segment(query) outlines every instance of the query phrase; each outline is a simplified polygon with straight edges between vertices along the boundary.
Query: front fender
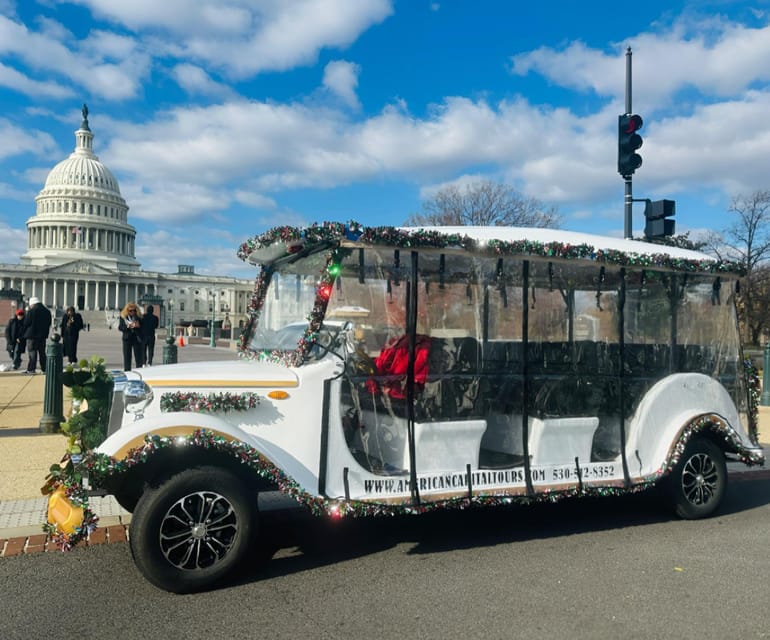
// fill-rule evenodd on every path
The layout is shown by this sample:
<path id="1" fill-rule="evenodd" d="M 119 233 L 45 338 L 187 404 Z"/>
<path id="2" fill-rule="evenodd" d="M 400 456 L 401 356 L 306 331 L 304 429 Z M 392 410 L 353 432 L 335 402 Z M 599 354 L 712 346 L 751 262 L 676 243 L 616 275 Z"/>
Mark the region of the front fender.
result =
<path id="1" fill-rule="evenodd" d="M 242 429 L 213 415 L 188 412 L 169 412 L 150 419 L 142 419 L 122 428 L 104 441 L 97 449 L 97 453 L 105 454 L 119 461 L 124 459 L 132 449 L 141 448 L 148 436 L 171 437 L 187 437 L 199 430 L 204 429 L 227 440 L 245 443 L 254 446 L 253 438 Z"/>

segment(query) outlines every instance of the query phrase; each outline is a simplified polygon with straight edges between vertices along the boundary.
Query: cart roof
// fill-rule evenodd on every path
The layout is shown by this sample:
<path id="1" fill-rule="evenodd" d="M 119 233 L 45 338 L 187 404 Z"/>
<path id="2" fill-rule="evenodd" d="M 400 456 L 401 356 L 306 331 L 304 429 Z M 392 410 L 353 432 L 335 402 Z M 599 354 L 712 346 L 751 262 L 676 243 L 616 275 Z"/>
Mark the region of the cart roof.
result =
<path id="1" fill-rule="evenodd" d="M 354 222 L 344 223 L 326 222 L 302 227 L 278 227 L 249 239 L 240 247 L 238 254 L 243 260 L 260 265 L 269 265 L 287 256 L 316 245 L 320 248 L 338 246 L 360 248 L 376 246 L 407 250 L 416 249 L 439 249 L 443 251 L 465 251 L 488 256 L 528 256 L 552 259 L 579 259 L 623 266 L 661 268 L 687 272 L 704 272 L 743 275 L 743 267 L 738 263 L 722 261 L 699 251 L 629 239 L 549 228 L 489 226 L 369 227 Z"/>

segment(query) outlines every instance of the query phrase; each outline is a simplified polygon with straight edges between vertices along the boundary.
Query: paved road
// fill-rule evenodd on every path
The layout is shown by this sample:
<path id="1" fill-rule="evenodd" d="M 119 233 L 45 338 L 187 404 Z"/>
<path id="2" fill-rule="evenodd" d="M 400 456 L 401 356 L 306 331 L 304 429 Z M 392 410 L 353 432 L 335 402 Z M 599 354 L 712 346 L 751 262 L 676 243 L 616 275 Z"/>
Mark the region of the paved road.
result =
<path id="1" fill-rule="evenodd" d="M 67 554 L 39 554 L 0 561 L 0 584 L 14 586 L 0 597 L 0 623 L 3 639 L 65 637 L 108 638 L 166 637 L 171 638 L 374 638 L 380 640 L 411 638 L 604 639 L 758 640 L 770 638 L 767 579 L 770 574 L 767 534 L 770 523 L 770 480 L 732 482 L 722 514 L 704 521 L 672 520 L 660 512 L 652 494 L 612 499 L 579 499 L 553 505 L 326 523 L 302 519 L 298 538 L 285 524 L 265 523 L 280 548 L 262 568 L 248 566 L 240 580 L 214 592 L 178 597 L 153 588 L 136 573 L 126 544 L 81 548 Z"/>

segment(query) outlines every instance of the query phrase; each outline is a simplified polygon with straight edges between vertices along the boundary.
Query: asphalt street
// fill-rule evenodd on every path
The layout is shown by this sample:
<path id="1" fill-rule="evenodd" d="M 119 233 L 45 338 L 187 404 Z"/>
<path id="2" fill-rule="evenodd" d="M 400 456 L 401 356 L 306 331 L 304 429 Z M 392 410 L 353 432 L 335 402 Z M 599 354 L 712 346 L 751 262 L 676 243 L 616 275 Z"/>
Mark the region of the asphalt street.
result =
<path id="1" fill-rule="evenodd" d="M 770 480 L 731 482 L 723 508 L 713 519 L 682 522 L 661 509 L 654 492 L 620 498 L 582 499 L 506 509 L 478 509 L 389 518 L 354 519 L 332 522 L 298 517 L 297 522 L 261 522 L 267 539 L 260 559 L 244 565 L 240 576 L 218 590 L 180 597 L 156 589 L 137 573 L 126 544 L 90 546 L 64 554 L 37 554 L 0 560 L 0 584 L 8 586 L 0 598 L 0 626 L 4 640 L 62 637 L 105 638 L 253 638 L 268 634 L 272 639 L 322 638 L 326 639 L 489 638 L 510 640 L 541 638 L 652 640 L 674 638 L 679 640 L 770 639 L 770 612 L 766 588 L 770 565 L 766 545 L 770 515 Z"/>

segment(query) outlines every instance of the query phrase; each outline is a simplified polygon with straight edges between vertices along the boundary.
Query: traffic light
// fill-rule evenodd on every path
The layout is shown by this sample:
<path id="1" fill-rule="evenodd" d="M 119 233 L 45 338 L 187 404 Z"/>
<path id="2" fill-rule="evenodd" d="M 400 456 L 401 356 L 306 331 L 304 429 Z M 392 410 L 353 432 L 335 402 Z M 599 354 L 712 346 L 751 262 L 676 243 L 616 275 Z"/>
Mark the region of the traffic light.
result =
<path id="1" fill-rule="evenodd" d="M 645 226 L 645 235 L 648 239 L 675 235 L 675 221 L 667 218 L 675 216 L 675 200 L 665 200 L 653 201 L 647 200 L 644 213 L 646 221 Z"/>
<path id="2" fill-rule="evenodd" d="M 643 119 L 638 115 L 619 115 L 618 143 L 618 171 L 622 177 L 626 177 L 631 176 L 642 164 L 642 157 L 635 151 L 642 146 L 643 142 L 641 136 L 636 132 L 643 127 Z"/>

